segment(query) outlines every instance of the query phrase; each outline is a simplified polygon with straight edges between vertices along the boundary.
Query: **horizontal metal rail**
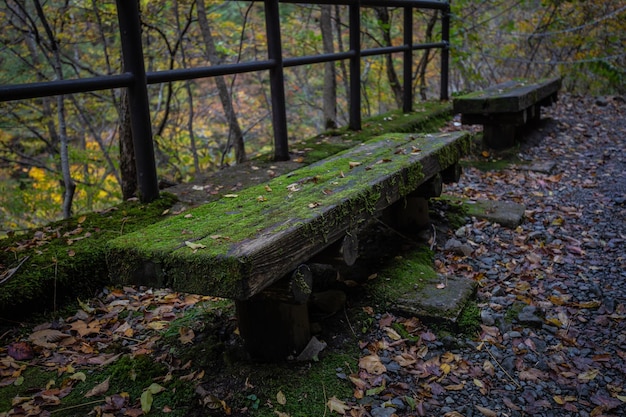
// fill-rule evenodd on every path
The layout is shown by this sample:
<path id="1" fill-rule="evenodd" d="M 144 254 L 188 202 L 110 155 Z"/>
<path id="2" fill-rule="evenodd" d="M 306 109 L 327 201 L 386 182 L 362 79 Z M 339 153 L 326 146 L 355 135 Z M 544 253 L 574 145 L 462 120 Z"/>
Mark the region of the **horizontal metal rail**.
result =
<path id="1" fill-rule="evenodd" d="M 441 62 L 440 99 L 448 99 L 449 2 L 443 1 L 393 0 L 251 0 L 264 3 L 268 46 L 268 60 L 202 67 L 146 72 L 142 59 L 135 59 L 143 56 L 139 12 L 136 1 L 116 0 L 125 66 L 122 74 L 24 84 L 0 86 L 0 102 L 19 100 L 120 88 L 128 88 L 140 197 L 145 203 L 159 197 L 147 91 L 146 85 L 261 71 L 270 71 L 270 80 L 275 150 L 274 159 L 279 160 L 289 159 L 287 139 L 286 111 L 283 68 L 345 60 L 350 61 L 349 128 L 357 130 L 361 128 L 361 107 L 360 88 L 361 58 L 378 55 L 404 53 L 404 82 L 403 111 L 410 112 L 412 108 L 412 50 L 441 49 Z M 280 29 L 279 3 L 330 5 L 348 5 L 350 39 L 349 50 L 336 53 L 283 58 Z M 365 49 L 360 49 L 360 7 L 404 7 L 404 41 L 402 45 Z M 412 13 L 414 9 L 442 10 L 442 42 L 414 44 L 412 38 Z"/>

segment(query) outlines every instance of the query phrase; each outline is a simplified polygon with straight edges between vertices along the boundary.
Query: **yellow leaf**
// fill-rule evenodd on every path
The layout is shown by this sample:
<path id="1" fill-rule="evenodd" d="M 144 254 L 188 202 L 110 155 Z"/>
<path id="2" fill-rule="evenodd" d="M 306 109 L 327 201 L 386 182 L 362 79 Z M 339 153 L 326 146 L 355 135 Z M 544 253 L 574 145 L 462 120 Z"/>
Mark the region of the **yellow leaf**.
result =
<path id="1" fill-rule="evenodd" d="M 444 374 L 445 375 L 449 374 L 451 370 L 451 368 L 450 364 L 446 363 L 442 363 L 440 367 L 442 371 Z"/>
<path id="2" fill-rule="evenodd" d="M 86 381 L 86 374 L 82 372 L 79 372 L 72 374 L 70 377 L 71 380 L 78 380 L 84 382 Z"/>
<path id="3" fill-rule="evenodd" d="M 326 404 L 328 408 L 331 412 L 335 412 L 339 414 L 345 415 L 347 410 L 351 409 L 350 408 L 346 403 L 340 400 L 335 396 L 333 396 L 328 400 Z"/>
<path id="4" fill-rule="evenodd" d="M 579 374 L 577 378 L 579 382 L 588 382 L 592 380 L 599 374 L 599 370 L 597 369 L 593 369 L 586 372 Z"/>
<path id="5" fill-rule="evenodd" d="M 400 340 L 402 337 L 393 329 L 389 327 L 385 327 L 384 329 L 386 332 L 388 337 L 391 339 L 395 341 Z"/>
<path id="6" fill-rule="evenodd" d="M 290 415 L 286 413 L 278 411 L 279 410 L 275 410 L 274 413 L 279 417 L 290 417 Z"/>
<path id="7" fill-rule="evenodd" d="M 476 386 L 480 388 L 484 388 L 484 383 L 478 379 L 476 378 L 474 378 L 473 381 Z"/>
<path id="8" fill-rule="evenodd" d="M 186 246 L 194 250 L 196 250 L 206 248 L 206 246 L 202 244 L 198 243 L 194 243 L 189 241 L 186 241 L 184 242 Z"/>
<path id="9" fill-rule="evenodd" d="M 155 322 L 151 322 L 146 326 L 154 330 L 162 330 L 168 326 L 169 324 L 169 322 L 165 321 L 153 321 Z"/>
<path id="10" fill-rule="evenodd" d="M 227 198 L 237 198 L 238 196 L 238 194 L 225 194 L 224 197 Z"/>
<path id="11" fill-rule="evenodd" d="M 356 167 L 362 164 L 360 163 L 362 162 L 349 162 L 349 168 L 351 169 Z"/>
<path id="12" fill-rule="evenodd" d="M 287 401 L 286 402 L 286 397 L 282 391 L 279 391 L 276 396 L 278 404 L 285 405 Z"/>
<path id="13" fill-rule="evenodd" d="M 626 402 L 626 396 L 622 395 L 616 395 L 616 398 L 623 402 Z"/>
<path id="14" fill-rule="evenodd" d="M 80 217 L 77 220 L 78 224 L 82 224 L 86 219 L 87 217 L 84 215 Z"/>

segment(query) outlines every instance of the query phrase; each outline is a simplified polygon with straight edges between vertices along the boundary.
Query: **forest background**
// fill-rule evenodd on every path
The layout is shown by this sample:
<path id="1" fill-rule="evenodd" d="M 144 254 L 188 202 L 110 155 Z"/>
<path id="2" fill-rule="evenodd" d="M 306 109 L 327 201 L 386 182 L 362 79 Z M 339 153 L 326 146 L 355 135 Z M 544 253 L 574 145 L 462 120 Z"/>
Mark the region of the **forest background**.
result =
<path id="1" fill-rule="evenodd" d="M 129 134 L 125 93 L 120 89 L 56 97 L 0 103 L 0 232 L 5 233 L 40 225 L 64 216 L 107 208 L 134 194 L 135 187 L 122 181 L 128 166 L 123 138 Z M 479 89 L 516 77 L 537 79 L 557 75 L 563 76 L 563 90 L 577 95 L 626 94 L 626 5 L 623 0 L 487 0 L 483 1 L 453 0 L 452 5 L 450 90 L 453 94 Z M 159 177 L 170 182 L 186 182 L 229 164 L 240 163 L 262 153 L 271 153 L 272 139 L 268 73 L 261 72 L 148 86 Z M 0 85 L 8 85 L 122 73 L 120 40 L 114 0 L 4 0 L 0 6 Z M 212 0 L 140 0 L 146 71 L 153 71 L 267 59 L 263 2 Z M 293 142 L 347 123 L 347 62 L 285 68 L 289 139 Z M 344 51 L 349 47 L 346 6 L 280 4 L 283 54 L 290 57 Z M 402 55 L 363 58 L 362 64 L 362 113 L 366 117 L 402 107 Z M 403 10 L 392 7 L 362 8 L 362 48 L 402 44 Z M 414 94 L 420 101 L 439 98 L 439 51 L 415 53 L 413 82 Z M 414 42 L 441 41 L 440 12 L 426 9 L 414 14 Z"/>

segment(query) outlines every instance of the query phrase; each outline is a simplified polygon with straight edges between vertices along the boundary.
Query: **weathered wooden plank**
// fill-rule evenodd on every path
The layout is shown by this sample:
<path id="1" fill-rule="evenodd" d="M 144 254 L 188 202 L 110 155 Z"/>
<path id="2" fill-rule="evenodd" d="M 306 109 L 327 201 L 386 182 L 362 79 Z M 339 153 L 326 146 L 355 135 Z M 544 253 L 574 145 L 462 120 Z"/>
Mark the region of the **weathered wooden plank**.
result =
<path id="1" fill-rule="evenodd" d="M 556 78 L 546 79 L 531 83 L 524 81 L 512 81 L 494 86 L 484 90 L 457 97 L 453 99 L 453 109 L 454 113 L 469 114 L 508 113 L 514 113 L 519 112 L 537 103 L 547 103 L 545 99 L 555 95 L 561 87 L 561 78 Z"/>
<path id="2" fill-rule="evenodd" d="M 256 294 L 345 235 L 347 231 L 356 230 L 366 219 L 380 214 L 384 208 L 416 189 L 422 182 L 456 163 L 469 149 L 469 136 L 464 132 L 433 135 L 416 135 L 398 134 L 381 136 L 362 145 L 286 175 L 274 179 L 266 184 L 244 190 L 236 196 L 230 196 L 163 221 L 149 228 L 112 240 L 107 260 L 113 280 L 118 283 L 169 287 L 177 290 L 244 300 Z"/>

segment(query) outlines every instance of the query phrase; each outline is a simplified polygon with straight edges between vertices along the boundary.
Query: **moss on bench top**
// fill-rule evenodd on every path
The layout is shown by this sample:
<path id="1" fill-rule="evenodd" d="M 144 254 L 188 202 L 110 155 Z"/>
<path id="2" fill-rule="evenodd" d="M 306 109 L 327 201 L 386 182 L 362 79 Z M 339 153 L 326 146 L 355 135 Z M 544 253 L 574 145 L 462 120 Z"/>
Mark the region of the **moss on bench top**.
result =
<path id="1" fill-rule="evenodd" d="M 557 92 L 561 86 L 561 77 L 546 78 L 535 81 L 523 80 L 514 80 L 490 87 L 484 90 L 470 93 L 453 98 L 453 113 L 472 114 L 495 113 L 503 113 L 518 112 L 538 103 L 547 97 Z"/>
<path id="2" fill-rule="evenodd" d="M 114 279 L 119 282 L 171 287 L 178 290 L 245 300 L 341 237 L 348 231 L 359 227 L 362 222 L 413 190 L 426 179 L 456 162 L 469 149 L 469 136 L 463 132 L 449 134 L 423 135 L 387 134 L 309 166 L 196 208 L 147 228 L 118 238 L 111 242 L 108 263 Z"/>

